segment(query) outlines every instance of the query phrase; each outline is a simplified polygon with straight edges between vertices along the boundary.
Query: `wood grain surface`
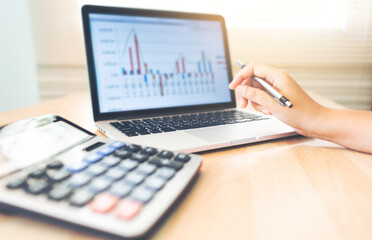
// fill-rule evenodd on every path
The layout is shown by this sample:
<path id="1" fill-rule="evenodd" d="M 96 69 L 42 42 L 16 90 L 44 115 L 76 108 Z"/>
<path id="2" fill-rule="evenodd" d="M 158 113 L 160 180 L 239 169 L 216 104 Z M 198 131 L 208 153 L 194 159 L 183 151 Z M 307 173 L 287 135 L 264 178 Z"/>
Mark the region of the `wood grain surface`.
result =
<path id="1" fill-rule="evenodd" d="M 199 177 L 192 186 L 147 238 L 159 239 L 372 239 L 372 155 L 353 151 L 329 142 L 299 136 L 201 153 L 203 161 Z M 60 240 L 81 239 L 103 239 L 109 236 L 82 230 L 36 218 L 32 215 L 9 212 L 5 209 L 0 210 L 0 235 L 2 239 L 56 239 Z M 72 121 L 93 132 L 98 133 L 94 125 L 88 92 L 74 95 L 9 112 L 0 114 L 0 125 L 28 117 L 49 113 L 56 113 Z M 311 95 L 316 99 L 327 106 L 340 107 L 336 104 L 315 94 Z"/>

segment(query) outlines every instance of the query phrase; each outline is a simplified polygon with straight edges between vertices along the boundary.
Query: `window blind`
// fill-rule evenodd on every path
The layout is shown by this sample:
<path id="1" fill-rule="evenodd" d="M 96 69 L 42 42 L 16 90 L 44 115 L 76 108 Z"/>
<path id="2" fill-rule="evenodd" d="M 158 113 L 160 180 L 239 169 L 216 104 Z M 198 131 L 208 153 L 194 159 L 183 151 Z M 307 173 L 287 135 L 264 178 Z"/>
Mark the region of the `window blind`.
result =
<path id="1" fill-rule="evenodd" d="M 253 61 L 262 62 L 286 69 L 305 89 L 313 90 L 348 107 L 362 109 L 370 109 L 372 96 L 372 41 L 371 0 L 305 0 L 301 1 L 285 0 L 240 1 L 236 0 L 190 0 L 186 1 L 172 0 L 161 0 L 157 1 L 145 0 L 138 1 L 128 0 L 63 0 L 58 1 L 36 0 L 31 0 L 31 11 L 39 76 L 41 97 L 45 99 L 88 88 L 85 66 L 85 58 L 83 38 L 81 24 L 80 7 L 85 4 L 101 4 L 118 6 L 216 13 L 224 15 L 228 26 L 228 34 L 232 61 L 238 59 L 246 62 Z M 234 72 L 238 71 L 237 66 L 233 63 Z"/>

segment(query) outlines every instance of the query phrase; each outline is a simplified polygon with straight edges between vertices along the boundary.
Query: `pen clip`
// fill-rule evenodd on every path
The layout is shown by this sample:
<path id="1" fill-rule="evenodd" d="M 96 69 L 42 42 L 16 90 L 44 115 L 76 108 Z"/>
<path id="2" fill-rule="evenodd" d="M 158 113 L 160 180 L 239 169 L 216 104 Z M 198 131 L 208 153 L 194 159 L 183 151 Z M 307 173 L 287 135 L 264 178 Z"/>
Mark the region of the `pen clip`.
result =
<path id="1" fill-rule="evenodd" d="M 273 98 L 275 99 L 275 96 L 268 91 L 266 89 L 265 92 Z"/>
<path id="2" fill-rule="evenodd" d="M 285 106 L 283 103 L 272 94 L 268 91 L 266 90 L 265 92 L 280 104 L 283 106 Z"/>

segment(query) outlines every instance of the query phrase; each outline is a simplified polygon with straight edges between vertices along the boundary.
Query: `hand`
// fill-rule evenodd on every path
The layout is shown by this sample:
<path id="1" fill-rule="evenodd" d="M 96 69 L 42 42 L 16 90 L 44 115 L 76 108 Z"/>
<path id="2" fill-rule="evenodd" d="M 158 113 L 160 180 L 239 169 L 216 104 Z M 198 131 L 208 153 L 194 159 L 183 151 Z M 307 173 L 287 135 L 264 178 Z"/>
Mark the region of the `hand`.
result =
<path id="1" fill-rule="evenodd" d="M 286 71 L 262 64 L 252 63 L 239 71 L 233 80 L 229 85 L 230 89 L 236 89 L 238 100 L 238 106 L 244 108 L 248 105 L 248 101 L 251 101 L 252 105 L 256 110 L 266 114 L 272 114 L 285 123 L 291 126 L 299 133 L 306 136 L 313 136 L 317 127 L 324 119 L 326 108 L 317 103 L 312 99 L 308 95 Z M 293 108 L 284 107 L 278 103 L 264 91 L 260 84 L 250 78 L 253 75 L 264 79 L 283 95 L 289 99 L 293 105 Z"/>

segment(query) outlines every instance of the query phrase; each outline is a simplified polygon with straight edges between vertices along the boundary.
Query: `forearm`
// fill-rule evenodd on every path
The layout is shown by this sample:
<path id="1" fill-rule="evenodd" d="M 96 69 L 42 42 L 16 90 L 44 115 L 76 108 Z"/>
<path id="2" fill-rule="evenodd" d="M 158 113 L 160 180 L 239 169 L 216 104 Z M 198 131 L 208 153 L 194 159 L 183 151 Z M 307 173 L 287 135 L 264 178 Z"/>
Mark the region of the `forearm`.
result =
<path id="1" fill-rule="evenodd" d="M 266 114 L 272 114 L 285 123 L 296 129 L 297 132 L 303 135 L 328 140 L 352 149 L 365 152 L 372 153 L 372 112 L 352 110 L 341 110 L 331 109 L 321 106 L 308 96 L 308 95 L 285 71 L 268 66 L 263 64 L 251 63 L 237 73 L 234 79 L 229 85 L 230 89 L 237 89 L 239 101 L 242 107 L 246 107 L 248 102 L 251 101 L 254 108 Z M 282 107 L 278 104 L 262 89 L 250 78 L 254 75 L 263 78 L 277 90 L 284 93 L 287 97 L 293 101 L 293 108 Z"/>
<path id="2" fill-rule="evenodd" d="M 368 111 L 329 109 L 325 109 L 315 122 L 317 124 L 310 127 L 309 132 L 311 136 L 334 142 L 349 148 L 363 152 L 372 153 L 372 112 Z"/>

